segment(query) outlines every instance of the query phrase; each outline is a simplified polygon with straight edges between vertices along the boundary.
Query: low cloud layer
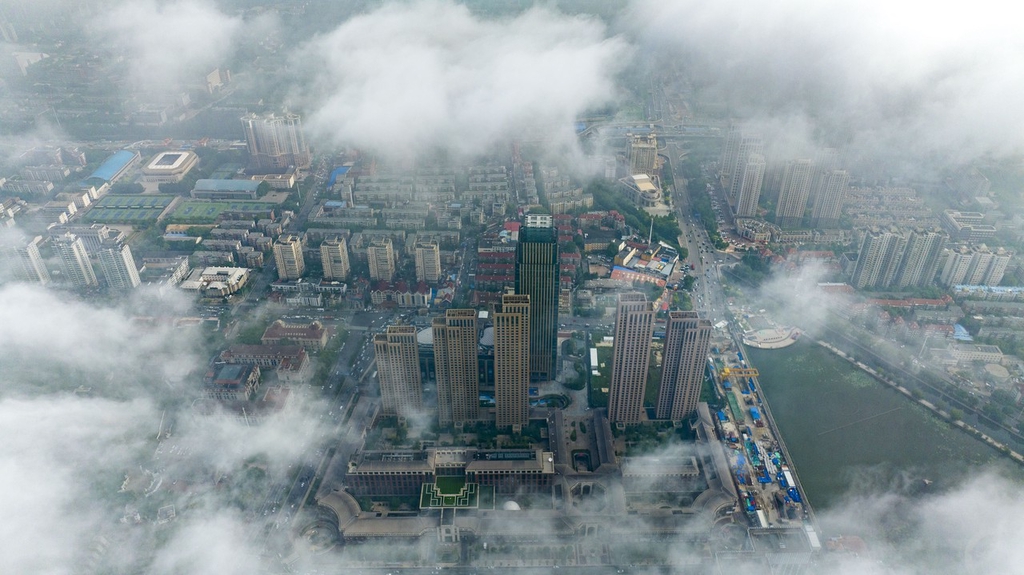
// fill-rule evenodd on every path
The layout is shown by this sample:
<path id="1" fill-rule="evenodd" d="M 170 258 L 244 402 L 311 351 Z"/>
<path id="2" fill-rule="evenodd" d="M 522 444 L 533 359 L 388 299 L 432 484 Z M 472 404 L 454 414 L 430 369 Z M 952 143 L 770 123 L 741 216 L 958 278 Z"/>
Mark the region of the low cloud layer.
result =
<path id="1" fill-rule="evenodd" d="M 574 118 L 589 107 L 607 103 L 616 97 L 614 76 L 630 59 L 629 45 L 617 38 L 608 38 L 603 25 L 594 19 L 568 16 L 537 7 L 509 20 L 486 20 L 451 2 L 439 1 L 389 4 L 373 12 L 350 19 L 331 32 L 308 42 L 293 59 L 304 75 L 293 96 L 295 105 L 308 111 L 306 124 L 314 136 L 333 144 L 357 146 L 400 157 L 434 149 L 448 149 L 461 154 L 476 154 L 529 126 L 569 139 Z"/>
<path id="2" fill-rule="evenodd" d="M 846 1 L 823 3 L 801 0 L 761 3 L 732 0 L 711 3 L 688 0 L 637 0 L 632 7 L 632 23 L 655 50 L 674 50 L 691 65 L 683 67 L 698 84 L 729 104 L 732 115 L 740 119 L 794 119 L 796 129 L 805 128 L 806 137 L 848 147 L 855 155 L 868 156 L 900 152 L 920 157 L 936 154 L 962 162 L 983 154 L 1004 154 L 1024 150 L 1024 108 L 1015 104 L 1024 86 L 1024 61 L 1019 56 L 1024 44 L 1009 18 L 1000 18 L 1001 6 L 989 0 L 966 7 L 945 2 L 925 7 L 912 2 Z"/>

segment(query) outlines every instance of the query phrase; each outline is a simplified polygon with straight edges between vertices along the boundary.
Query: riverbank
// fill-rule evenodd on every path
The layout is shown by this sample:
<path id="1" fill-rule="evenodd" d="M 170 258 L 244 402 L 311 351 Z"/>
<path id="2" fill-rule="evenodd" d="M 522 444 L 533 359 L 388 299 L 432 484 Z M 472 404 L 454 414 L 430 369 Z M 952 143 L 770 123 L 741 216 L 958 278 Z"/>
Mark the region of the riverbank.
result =
<path id="1" fill-rule="evenodd" d="M 824 341 L 816 340 L 816 343 L 841 358 L 846 360 L 878 381 L 889 386 L 908 398 L 927 409 L 933 414 L 950 423 L 974 438 L 979 440 L 1019 464 L 1024 465 L 1024 455 L 1014 450 L 961 420 L 954 420 L 950 414 L 924 399 L 915 398 L 913 393 L 905 387 L 887 378 L 872 368 L 856 360 L 837 348 Z"/>

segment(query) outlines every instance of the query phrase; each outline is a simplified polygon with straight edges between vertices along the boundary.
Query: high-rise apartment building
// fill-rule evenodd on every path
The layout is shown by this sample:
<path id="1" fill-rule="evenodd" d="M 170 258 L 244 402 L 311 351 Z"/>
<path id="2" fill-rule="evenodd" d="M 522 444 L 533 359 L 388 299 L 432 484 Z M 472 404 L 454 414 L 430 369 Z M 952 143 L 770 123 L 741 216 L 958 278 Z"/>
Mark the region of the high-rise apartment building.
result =
<path id="1" fill-rule="evenodd" d="M 339 281 L 343 281 L 347 280 L 350 273 L 350 265 L 349 256 L 346 239 L 342 236 L 336 235 L 325 238 L 320 247 L 321 262 L 323 270 L 323 276 L 325 280 Z"/>
<path id="2" fill-rule="evenodd" d="M 748 218 L 756 216 L 766 164 L 763 155 L 756 154 L 750 154 L 742 172 L 739 195 L 735 216 Z"/>
<path id="3" fill-rule="evenodd" d="M 28 282 L 37 282 L 43 285 L 50 284 L 51 278 L 42 259 L 39 248 L 42 241 L 42 236 L 37 236 L 27 242 L 14 242 L 0 246 L 0 252 L 6 268 L 11 279 Z M 0 274 L 0 281 L 6 279 Z"/>
<path id="4" fill-rule="evenodd" d="M 520 231 L 516 252 L 515 275 L 515 293 L 529 296 L 530 306 L 530 369 L 532 381 L 544 381 L 553 379 L 556 375 L 557 331 L 559 292 L 559 256 L 554 227 L 539 225 L 529 225 L 529 221 Z"/>
<path id="5" fill-rule="evenodd" d="M 730 180 L 729 181 L 729 199 L 734 202 L 737 202 L 739 197 L 743 178 L 743 175 L 752 154 L 762 155 L 763 160 L 764 145 L 761 136 L 756 134 L 751 135 L 743 134 L 739 141 L 735 157 L 730 158 L 731 164 L 729 167 Z"/>
<path id="6" fill-rule="evenodd" d="M 526 295 L 505 294 L 495 310 L 494 319 L 494 361 L 496 425 L 500 428 L 511 428 L 518 431 L 529 422 L 529 397 L 530 370 L 529 351 L 530 298 Z"/>
<path id="7" fill-rule="evenodd" d="M 130 247 L 126 244 L 116 244 L 99 249 L 97 256 L 100 267 L 108 287 L 117 290 L 129 290 L 137 287 L 142 283 Z"/>
<path id="8" fill-rule="evenodd" d="M 911 286 L 921 287 L 931 285 L 935 277 L 940 260 L 941 254 L 947 238 L 941 230 L 920 228 L 909 231 L 898 271 L 894 280 L 894 285 L 901 288 Z"/>
<path id="9" fill-rule="evenodd" d="M 374 348 L 381 395 L 381 406 L 383 413 L 388 415 L 409 416 L 421 411 L 423 406 L 422 385 L 418 351 L 417 330 L 411 325 L 390 325 L 384 333 L 374 335 Z"/>
<path id="10" fill-rule="evenodd" d="M 436 317 L 432 321 L 433 344 L 438 400 L 438 417 L 441 426 L 478 421 L 479 417 L 479 380 L 477 314 L 474 309 L 448 309 L 444 316 Z"/>
<path id="11" fill-rule="evenodd" d="M 657 139 L 655 134 L 651 133 L 644 135 L 639 135 L 633 134 L 627 135 L 627 140 L 626 155 L 629 167 L 629 175 L 635 175 L 640 174 L 653 175 L 655 171 L 657 156 Z"/>
<path id="12" fill-rule="evenodd" d="M 851 281 L 854 288 L 861 289 L 868 287 L 889 287 L 893 282 L 900 265 L 907 239 L 904 234 L 895 228 L 887 229 L 872 228 L 866 232 L 863 238 Z"/>
<path id="13" fill-rule="evenodd" d="M 802 223 L 810 192 L 812 180 L 814 173 L 814 166 L 810 159 L 801 159 L 788 162 L 783 171 L 776 208 L 775 221 L 780 227 L 787 228 L 799 227 Z"/>
<path id="14" fill-rule="evenodd" d="M 289 113 L 278 115 L 272 113 L 264 115 L 249 114 L 241 118 L 245 135 L 251 166 L 260 170 L 280 170 L 293 166 L 300 169 L 308 168 L 311 163 L 311 154 L 304 137 L 300 116 Z"/>
<path id="15" fill-rule="evenodd" d="M 419 242 L 414 246 L 415 254 L 415 265 L 417 281 L 433 284 L 439 281 L 442 275 L 439 245 L 436 242 L 430 241 L 428 242 Z"/>
<path id="16" fill-rule="evenodd" d="M 634 424 L 641 422 L 644 394 L 648 373 L 655 312 L 652 305 L 642 293 L 627 293 L 619 296 L 616 318 L 611 377 L 609 392 L 608 418 L 611 423 Z"/>
<path id="17" fill-rule="evenodd" d="M 710 321 L 700 318 L 695 311 L 671 311 L 667 316 L 662 366 L 662 374 L 656 408 L 657 419 L 668 419 L 676 421 L 689 417 L 696 409 L 702 387 L 710 343 L 712 328 Z"/>
<path id="18" fill-rule="evenodd" d="M 72 234 L 68 233 L 53 239 L 54 248 L 59 259 L 60 270 L 65 282 L 78 287 L 91 287 L 98 286 L 98 281 L 82 240 Z"/>
<path id="19" fill-rule="evenodd" d="M 373 241 L 367 248 L 367 254 L 370 272 L 370 278 L 373 280 L 392 281 L 396 273 L 396 263 L 395 254 L 392 241 L 390 237 L 385 237 Z"/>
<path id="20" fill-rule="evenodd" d="M 844 170 L 834 170 L 822 175 L 822 184 L 816 195 L 812 212 L 811 226 L 815 228 L 824 229 L 834 228 L 838 226 L 849 183 L 849 173 Z"/>
<path id="21" fill-rule="evenodd" d="M 842 163 L 839 150 L 835 148 L 827 147 L 819 149 L 814 158 L 814 174 L 812 179 L 810 195 L 810 201 L 812 206 L 816 205 L 826 185 L 829 175 L 835 170 L 842 169 Z"/>
<path id="22" fill-rule="evenodd" d="M 940 283 L 948 288 L 957 285 L 978 285 L 995 286 L 999 285 L 1012 257 L 1013 253 L 999 247 L 993 252 L 986 245 L 982 244 L 973 247 L 962 246 L 948 253 L 940 278 Z"/>
<path id="23" fill-rule="evenodd" d="M 283 281 L 296 280 L 300 279 L 305 273 L 305 265 L 303 251 L 304 240 L 301 236 L 293 234 L 287 234 L 279 237 L 273 248 L 278 278 Z"/>

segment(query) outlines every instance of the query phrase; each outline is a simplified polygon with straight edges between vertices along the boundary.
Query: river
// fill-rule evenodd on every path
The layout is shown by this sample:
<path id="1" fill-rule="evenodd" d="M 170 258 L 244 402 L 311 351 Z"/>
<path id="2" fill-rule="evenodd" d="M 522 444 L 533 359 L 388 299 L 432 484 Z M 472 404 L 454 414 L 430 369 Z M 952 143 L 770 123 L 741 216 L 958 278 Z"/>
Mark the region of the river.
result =
<path id="1" fill-rule="evenodd" d="M 839 505 L 845 497 L 884 491 L 910 494 L 942 490 L 955 486 L 967 475 L 988 467 L 996 467 L 1013 477 L 1024 477 L 1019 468 L 987 446 L 935 417 L 923 407 L 887 387 L 805 337 L 791 347 L 779 350 L 760 350 L 748 348 L 749 358 L 760 373 L 760 382 L 779 429 L 794 460 L 802 485 L 811 504 L 820 512 Z M 925 487 L 925 479 L 933 483 Z"/>

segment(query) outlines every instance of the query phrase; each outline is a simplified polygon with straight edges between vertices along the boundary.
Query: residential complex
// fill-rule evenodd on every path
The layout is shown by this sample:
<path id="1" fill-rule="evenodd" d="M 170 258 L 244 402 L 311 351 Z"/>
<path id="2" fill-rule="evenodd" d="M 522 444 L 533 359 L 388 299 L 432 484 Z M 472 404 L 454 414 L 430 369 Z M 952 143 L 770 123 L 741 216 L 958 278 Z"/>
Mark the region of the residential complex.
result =
<path id="1" fill-rule="evenodd" d="M 303 238 L 294 234 L 289 234 L 280 237 L 273 247 L 274 256 L 279 280 L 297 280 L 305 274 L 305 262 L 303 252 Z"/>

